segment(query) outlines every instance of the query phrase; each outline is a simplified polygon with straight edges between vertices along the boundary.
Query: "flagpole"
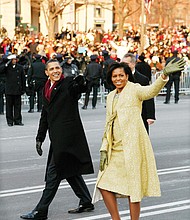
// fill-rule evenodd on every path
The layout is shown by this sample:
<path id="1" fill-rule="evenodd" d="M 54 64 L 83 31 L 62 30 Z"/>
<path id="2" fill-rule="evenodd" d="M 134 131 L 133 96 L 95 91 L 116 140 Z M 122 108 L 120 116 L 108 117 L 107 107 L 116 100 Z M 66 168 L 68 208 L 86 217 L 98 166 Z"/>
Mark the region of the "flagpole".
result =
<path id="1" fill-rule="evenodd" d="M 144 50 L 144 44 L 145 46 L 144 38 L 145 40 L 144 36 L 145 32 L 144 33 L 145 29 L 145 0 L 142 0 L 141 3 L 141 21 L 140 19 L 141 25 L 141 32 L 140 45 L 139 56 Z"/>

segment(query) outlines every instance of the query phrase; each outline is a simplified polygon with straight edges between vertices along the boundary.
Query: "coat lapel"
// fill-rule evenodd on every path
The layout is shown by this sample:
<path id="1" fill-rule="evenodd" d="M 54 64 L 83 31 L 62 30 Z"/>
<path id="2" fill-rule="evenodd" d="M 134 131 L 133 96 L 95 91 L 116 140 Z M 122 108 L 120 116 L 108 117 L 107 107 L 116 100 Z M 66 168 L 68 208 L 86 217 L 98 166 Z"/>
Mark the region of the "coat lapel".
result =
<path id="1" fill-rule="evenodd" d="M 56 95 L 59 91 L 61 87 L 61 80 L 54 88 L 52 91 L 50 99 L 50 102 L 46 99 L 45 94 L 43 100 L 45 106 L 49 106 L 47 105 L 51 104 L 52 100 L 54 99 Z M 45 93 L 45 87 L 44 89 L 44 95 Z"/>

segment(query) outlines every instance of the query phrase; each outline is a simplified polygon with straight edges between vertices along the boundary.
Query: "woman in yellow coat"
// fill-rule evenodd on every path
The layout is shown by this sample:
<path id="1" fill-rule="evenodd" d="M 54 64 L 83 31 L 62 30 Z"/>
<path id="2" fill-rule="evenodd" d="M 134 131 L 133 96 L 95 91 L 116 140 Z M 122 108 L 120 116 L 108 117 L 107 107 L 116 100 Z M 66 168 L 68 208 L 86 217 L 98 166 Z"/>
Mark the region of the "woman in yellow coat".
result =
<path id="1" fill-rule="evenodd" d="M 141 115 L 142 105 L 142 101 L 152 98 L 157 95 L 167 82 L 168 78 L 167 76 L 171 71 L 175 71 L 184 65 L 184 61 L 182 59 L 177 65 L 171 63 L 164 71 L 164 73 L 157 79 L 155 83 L 149 86 L 142 86 L 139 84 L 134 84 L 131 71 L 127 64 L 123 63 L 115 63 L 111 65 L 107 75 L 107 80 L 109 84 L 113 84 L 117 88 L 108 94 L 107 101 L 106 124 L 102 144 L 100 151 L 101 155 L 100 160 L 100 169 L 97 180 L 93 197 L 93 203 L 94 203 L 103 198 L 106 206 L 111 215 L 113 220 L 120 220 L 116 197 L 128 197 L 129 201 L 131 220 L 138 220 L 140 215 L 140 203 L 143 197 L 148 196 L 160 196 L 160 187 L 154 155 L 150 140 L 143 123 Z"/>

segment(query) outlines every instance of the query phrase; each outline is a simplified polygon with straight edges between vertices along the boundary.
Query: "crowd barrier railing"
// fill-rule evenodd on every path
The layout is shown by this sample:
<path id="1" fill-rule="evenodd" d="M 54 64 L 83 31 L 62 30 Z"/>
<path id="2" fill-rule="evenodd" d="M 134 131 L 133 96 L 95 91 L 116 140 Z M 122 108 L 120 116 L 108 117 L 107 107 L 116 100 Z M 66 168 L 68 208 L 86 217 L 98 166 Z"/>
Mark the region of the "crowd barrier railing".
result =
<path id="1" fill-rule="evenodd" d="M 182 73 L 180 77 L 180 84 L 179 93 L 182 94 L 186 95 L 190 94 L 190 66 L 188 66 Z M 108 93 L 105 89 L 104 86 L 100 86 L 99 88 L 98 95 L 98 99 L 101 103 L 105 103 L 106 102 L 106 98 Z M 29 98 L 25 93 L 22 97 L 22 100 L 23 104 L 29 104 Z M 154 74 L 152 74 L 152 83 L 160 76 L 161 72 L 157 72 Z M 79 101 L 80 104 L 83 104 L 84 102 L 85 95 L 84 92 L 81 96 L 81 98 Z M 159 95 L 165 95 L 166 93 L 166 89 L 165 87 L 160 91 Z M 174 94 L 174 86 L 173 84 L 171 91 L 172 95 Z M 90 94 L 90 100 L 93 96 L 92 91 Z"/>
<path id="2" fill-rule="evenodd" d="M 186 95 L 190 94 L 190 66 L 188 67 L 183 71 L 182 72 L 180 78 L 179 93 L 182 94 Z M 161 72 L 157 72 L 154 74 L 152 74 L 152 83 L 160 76 Z M 162 95 L 166 94 L 166 89 L 165 87 L 160 91 L 159 95 Z M 171 93 L 173 96 L 174 92 L 174 85 L 173 83 L 171 90 Z"/>

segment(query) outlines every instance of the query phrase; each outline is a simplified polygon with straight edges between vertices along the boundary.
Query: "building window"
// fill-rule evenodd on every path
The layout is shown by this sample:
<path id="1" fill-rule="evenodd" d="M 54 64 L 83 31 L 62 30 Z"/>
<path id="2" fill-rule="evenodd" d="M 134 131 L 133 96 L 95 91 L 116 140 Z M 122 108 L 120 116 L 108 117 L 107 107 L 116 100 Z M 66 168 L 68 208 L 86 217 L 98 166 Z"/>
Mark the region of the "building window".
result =
<path id="1" fill-rule="evenodd" d="M 102 9 L 99 7 L 95 7 L 95 12 L 94 17 L 97 18 L 101 18 L 102 16 Z"/>

